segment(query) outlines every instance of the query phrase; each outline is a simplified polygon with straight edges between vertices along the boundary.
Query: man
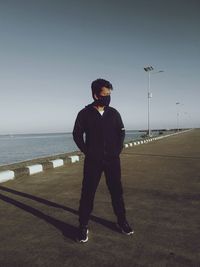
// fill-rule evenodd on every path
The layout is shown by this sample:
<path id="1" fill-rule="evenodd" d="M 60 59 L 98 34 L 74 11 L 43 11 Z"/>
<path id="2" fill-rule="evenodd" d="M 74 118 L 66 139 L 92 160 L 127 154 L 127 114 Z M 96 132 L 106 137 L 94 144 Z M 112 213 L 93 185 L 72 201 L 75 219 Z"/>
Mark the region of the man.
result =
<path id="1" fill-rule="evenodd" d="M 125 129 L 120 115 L 118 111 L 111 107 L 109 107 L 111 90 L 113 90 L 112 84 L 110 82 L 103 79 L 98 79 L 93 81 L 91 86 L 94 102 L 87 106 L 79 112 L 74 125 L 73 136 L 75 142 L 79 148 L 85 155 L 83 176 L 82 189 L 79 210 L 79 221 L 80 223 L 78 239 L 79 242 L 88 242 L 88 224 L 90 215 L 93 209 L 93 204 L 96 190 L 103 172 L 105 173 L 106 181 L 111 196 L 113 209 L 117 219 L 118 225 L 123 233 L 128 235 L 133 234 L 133 231 L 128 223 L 126 219 L 121 180 L 121 173 L 120 160 L 119 156 L 123 148 L 123 143 L 125 135 Z"/>

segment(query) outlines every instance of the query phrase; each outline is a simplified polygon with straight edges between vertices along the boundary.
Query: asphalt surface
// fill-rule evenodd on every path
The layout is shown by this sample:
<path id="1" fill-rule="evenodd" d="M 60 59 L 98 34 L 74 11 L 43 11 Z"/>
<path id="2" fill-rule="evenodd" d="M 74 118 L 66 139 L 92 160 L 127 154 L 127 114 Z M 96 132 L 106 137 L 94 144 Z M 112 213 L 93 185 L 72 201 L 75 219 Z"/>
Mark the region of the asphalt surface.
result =
<path id="1" fill-rule="evenodd" d="M 200 267 L 200 261 L 200 140 L 200 129 L 180 134 L 131 148 L 124 149 L 121 158 L 124 193 L 128 221 L 134 227 L 135 233 L 131 236 L 126 236 L 120 233 L 115 225 L 116 219 L 113 213 L 109 194 L 103 175 L 96 194 L 94 210 L 90 222 L 90 228 L 89 241 L 85 244 L 80 244 L 76 242 L 78 222 L 78 210 L 81 187 L 83 161 L 54 169 L 50 169 L 38 174 L 22 177 L 0 184 L 0 267 L 23 267 L 40 266 L 44 267 L 79 266 L 113 266 L 124 267 L 130 266 L 175 267 L 179 266 L 190 267 Z"/>

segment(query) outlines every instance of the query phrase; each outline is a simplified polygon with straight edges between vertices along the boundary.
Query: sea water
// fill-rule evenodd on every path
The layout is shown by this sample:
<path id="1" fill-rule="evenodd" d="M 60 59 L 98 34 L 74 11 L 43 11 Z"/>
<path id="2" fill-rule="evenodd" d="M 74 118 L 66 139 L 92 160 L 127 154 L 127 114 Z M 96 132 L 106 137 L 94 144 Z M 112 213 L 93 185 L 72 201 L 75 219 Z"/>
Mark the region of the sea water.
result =
<path id="1" fill-rule="evenodd" d="M 0 166 L 4 165 L 42 157 L 71 152 L 73 151 L 77 151 L 78 149 L 76 145 L 73 140 L 72 133 L 46 133 L 44 134 L 28 134 L 0 135 Z M 132 140 L 141 139 L 144 132 L 138 131 L 126 131 L 125 142 Z"/>

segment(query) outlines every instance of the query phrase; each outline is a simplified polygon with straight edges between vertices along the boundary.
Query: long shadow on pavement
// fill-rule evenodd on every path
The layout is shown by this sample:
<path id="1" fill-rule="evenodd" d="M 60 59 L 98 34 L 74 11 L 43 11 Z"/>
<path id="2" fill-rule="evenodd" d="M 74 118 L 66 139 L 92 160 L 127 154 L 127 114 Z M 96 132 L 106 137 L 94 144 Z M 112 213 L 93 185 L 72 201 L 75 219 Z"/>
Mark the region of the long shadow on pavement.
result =
<path id="1" fill-rule="evenodd" d="M 0 194 L 0 199 L 17 207 L 25 211 L 30 213 L 35 216 L 41 219 L 42 219 L 48 223 L 52 224 L 54 226 L 63 233 L 64 236 L 69 238 L 73 240 L 75 240 L 75 239 L 77 235 L 77 228 L 73 226 L 61 221 L 54 218 L 50 216 L 46 215 L 40 211 L 32 207 L 13 199 L 4 195 Z"/>
<path id="2" fill-rule="evenodd" d="M 34 208 L 22 203 L 4 195 L 0 194 L 0 199 L 1 199 L 22 209 L 50 223 L 60 230 L 62 232 L 64 236 L 68 237 L 74 240 L 76 238 L 77 232 L 77 228 L 68 224 L 67 224 L 45 214 Z M 11 193 L 31 199 L 51 207 L 61 208 L 62 209 L 78 216 L 78 211 L 71 208 L 45 199 L 22 192 L 9 188 L 2 186 L 0 186 L 0 190 Z M 112 230 L 112 231 L 119 232 L 119 230 L 114 222 L 109 221 L 105 219 L 92 215 L 90 217 L 91 220 L 104 226 Z"/>

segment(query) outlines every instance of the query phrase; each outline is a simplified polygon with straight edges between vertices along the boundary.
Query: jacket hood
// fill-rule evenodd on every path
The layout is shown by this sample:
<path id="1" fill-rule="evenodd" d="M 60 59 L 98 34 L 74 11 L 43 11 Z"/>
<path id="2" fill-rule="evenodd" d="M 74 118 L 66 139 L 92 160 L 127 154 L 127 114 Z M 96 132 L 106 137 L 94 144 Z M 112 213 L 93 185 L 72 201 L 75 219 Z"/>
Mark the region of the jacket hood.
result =
<path id="1" fill-rule="evenodd" d="M 87 108 L 92 108 L 94 104 L 94 102 L 93 102 L 89 104 L 84 107 L 86 108 L 89 109 Z"/>

